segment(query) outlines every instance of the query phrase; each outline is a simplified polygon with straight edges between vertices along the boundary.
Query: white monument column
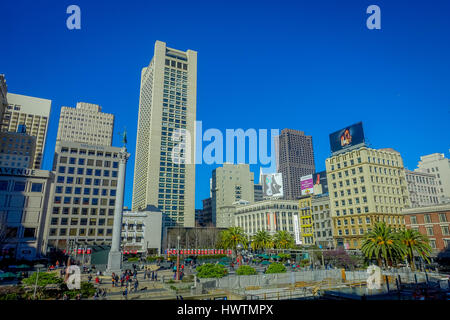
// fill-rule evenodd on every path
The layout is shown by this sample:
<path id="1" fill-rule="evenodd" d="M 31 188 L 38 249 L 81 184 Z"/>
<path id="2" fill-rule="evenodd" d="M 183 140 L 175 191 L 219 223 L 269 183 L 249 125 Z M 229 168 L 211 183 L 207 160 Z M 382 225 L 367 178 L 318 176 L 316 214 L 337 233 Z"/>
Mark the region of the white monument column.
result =
<path id="1" fill-rule="evenodd" d="M 128 159 L 131 154 L 128 154 L 125 145 L 121 150 L 119 154 L 119 163 L 118 180 L 116 198 L 113 229 L 111 248 L 109 253 L 108 264 L 106 272 L 107 274 L 111 274 L 114 272 L 117 274 L 121 272 L 122 264 L 122 252 L 120 246 L 121 240 L 122 220 L 123 214 L 124 192 L 125 181 L 126 165 Z"/>

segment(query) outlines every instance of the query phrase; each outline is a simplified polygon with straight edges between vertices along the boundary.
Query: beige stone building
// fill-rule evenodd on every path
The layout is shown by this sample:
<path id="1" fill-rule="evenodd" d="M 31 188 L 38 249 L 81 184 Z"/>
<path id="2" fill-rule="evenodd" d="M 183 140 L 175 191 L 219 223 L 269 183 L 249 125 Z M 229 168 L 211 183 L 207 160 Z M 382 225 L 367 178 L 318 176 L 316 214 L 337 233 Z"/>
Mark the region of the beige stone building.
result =
<path id="1" fill-rule="evenodd" d="M 250 203 L 254 203 L 254 173 L 250 171 L 250 168 L 248 164 L 236 164 L 224 163 L 222 167 L 219 167 L 213 170 L 212 175 L 211 191 L 212 195 L 212 221 L 215 226 L 221 228 L 227 228 L 232 226 L 233 221 L 225 209 L 220 209 L 220 208 L 232 205 L 237 202 L 244 201 Z"/>
<path id="2" fill-rule="evenodd" d="M 76 104 L 76 108 L 62 106 L 61 111 L 57 136 L 57 141 L 67 141 L 98 145 L 111 146 L 112 144 L 114 121 L 114 115 L 112 114 L 101 112 L 101 108 L 99 105 L 81 102 Z"/>
<path id="3" fill-rule="evenodd" d="M 119 160 L 118 156 L 121 149 L 117 147 L 103 146 L 63 141 L 56 142 L 53 170 L 55 177 L 54 182 L 51 187 L 49 201 L 49 210 L 47 216 L 45 235 L 46 243 L 50 248 L 66 249 L 69 244 L 83 246 L 88 245 L 107 245 L 111 243 L 114 218 L 114 212 L 117 190 Z"/>
<path id="4" fill-rule="evenodd" d="M 355 249 L 360 247 L 363 235 L 378 221 L 383 221 L 395 229 L 404 228 L 404 218 L 402 214 L 402 209 L 410 207 L 410 203 L 403 162 L 400 154 L 392 149 L 374 149 L 362 147 L 358 149 L 332 156 L 326 160 L 326 166 L 331 212 L 333 223 L 335 245 Z"/>
<path id="5" fill-rule="evenodd" d="M 154 55 L 148 66 L 142 69 L 139 106 L 139 110 L 133 190 L 132 210 L 136 211 L 151 205 L 155 205 L 172 220 L 174 225 L 189 227 L 195 227 L 195 131 L 196 109 L 197 73 L 197 52 L 192 50 L 182 51 L 167 47 L 165 42 L 156 41 L 154 49 Z M 185 146 L 184 150 L 179 150 L 185 157 L 185 163 L 173 163 L 172 157 L 178 144 L 177 140 L 173 133 L 182 130 L 186 130 L 190 139 L 190 146 Z"/>
<path id="6" fill-rule="evenodd" d="M 411 205 L 412 208 L 435 205 L 439 204 L 439 197 L 437 188 L 436 175 L 421 171 L 421 169 L 413 171 L 407 170 L 405 169 L 406 180 L 407 182 Z"/>
<path id="7" fill-rule="evenodd" d="M 424 156 L 421 156 L 418 164 L 418 168 L 424 172 L 436 175 L 436 185 L 440 204 L 441 203 L 450 203 L 450 159 L 446 158 L 444 154 L 436 153 Z"/>
<path id="8" fill-rule="evenodd" d="M 297 200 L 269 199 L 245 205 L 237 205 L 235 208 L 234 221 L 235 219 L 234 225 L 242 228 L 246 234 L 250 237 L 259 231 L 264 230 L 272 235 L 281 230 L 290 232 L 295 238 L 294 221 L 295 218 L 299 219 L 299 208 Z M 298 225 L 300 225 L 300 221 L 297 219 Z"/>
<path id="9" fill-rule="evenodd" d="M 8 105 L 1 122 L 2 131 L 17 132 L 23 132 L 21 128 L 25 128 L 27 134 L 36 137 L 36 148 L 33 163 L 33 169 L 40 169 L 42 164 L 45 145 L 48 128 L 48 124 L 51 107 L 51 100 L 44 99 L 9 93 L 7 95 Z"/>

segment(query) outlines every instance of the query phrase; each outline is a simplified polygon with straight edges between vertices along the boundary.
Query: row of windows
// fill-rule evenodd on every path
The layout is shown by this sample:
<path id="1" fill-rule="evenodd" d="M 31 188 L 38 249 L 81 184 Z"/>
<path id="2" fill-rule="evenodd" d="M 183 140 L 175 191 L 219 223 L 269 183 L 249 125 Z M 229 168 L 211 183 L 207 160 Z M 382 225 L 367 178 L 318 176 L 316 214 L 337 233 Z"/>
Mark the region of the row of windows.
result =
<path id="1" fill-rule="evenodd" d="M 439 222 L 445 222 L 449 221 L 447 219 L 446 213 L 440 213 L 438 214 L 439 220 Z M 424 217 L 424 222 L 427 223 L 432 223 L 432 219 L 430 214 L 425 214 Z M 417 224 L 417 216 L 413 215 L 410 216 L 411 224 Z"/>
<path id="2" fill-rule="evenodd" d="M 66 235 L 73 236 L 105 236 L 105 229 L 101 228 L 95 229 L 97 228 L 88 228 L 90 229 L 80 228 L 81 229 L 73 228 L 69 229 L 69 233 L 67 228 L 62 228 L 58 229 L 54 228 L 49 229 L 49 235 L 52 236 L 68 236 Z M 112 229 L 106 229 L 106 236 L 112 236 Z M 59 229 L 59 234 L 58 232 Z"/>
<path id="3" fill-rule="evenodd" d="M 119 162 L 118 161 L 102 160 L 88 159 L 82 158 L 78 158 L 77 162 L 77 158 L 61 156 L 59 159 L 59 163 L 67 164 L 74 164 L 74 165 L 78 162 L 78 165 L 83 165 L 87 164 L 88 166 L 105 167 L 109 167 L 118 168 L 119 164 Z"/>
<path id="4" fill-rule="evenodd" d="M 80 177 L 76 177 L 78 178 L 67 176 L 69 177 L 61 176 L 57 176 L 57 183 L 75 184 L 80 185 L 86 185 L 103 186 L 107 186 L 116 187 L 117 185 L 117 180 L 99 179 L 86 178 Z"/>
<path id="5" fill-rule="evenodd" d="M 100 198 L 92 198 L 66 197 L 56 196 L 55 195 L 53 204 L 62 204 L 60 203 L 68 204 L 72 204 L 79 205 L 77 204 L 88 205 L 93 205 L 110 206 L 114 206 L 115 204 L 115 199 L 108 199 L 110 200 L 104 198 L 98 199 Z"/>
<path id="6" fill-rule="evenodd" d="M 71 174 L 84 175 L 90 176 L 94 175 L 95 176 L 114 177 L 118 177 L 118 171 L 114 170 L 115 171 L 107 170 L 103 170 L 103 176 L 102 174 L 102 170 L 100 169 L 91 169 L 87 168 L 86 170 L 83 168 L 68 167 L 67 170 L 67 174 Z M 59 171 L 57 172 L 62 174 L 66 173 L 66 167 L 64 166 L 59 166 L 58 170 Z"/>
<path id="7" fill-rule="evenodd" d="M 82 192 L 82 188 L 80 187 L 74 187 L 76 188 L 70 187 L 56 186 L 55 191 L 56 194 L 62 194 L 64 190 L 65 195 L 66 194 L 73 194 L 71 193 L 77 194 L 81 194 Z M 98 188 L 92 188 L 92 195 L 100 195 L 100 189 Z M 83 195 L 91 195 L 91 188 L 84 188 L 83 191 Z M 116 189 L 109 189 L 109 196 L 116 196 Z M 108 196 L 108 189 L 101 189 L 101 195 L 104 196 Z"/>
<path id="8" fill-rule="evenodd" d="M 23 192 L 27 191 L 32 192 L 42 192 L 44 184 L 42 183 L 38 183 L 34 182 L 28 183 L 28 185 L 31 185 L 28 191 L 27 188 L 27 182 L 20 181 L 16 181 L 0 180 L 0 191 L 8 191 L 9 187 L 10 184 L 14 185 L 13 186 L 11 191 L 18 192 Z"/>
<path id="9" fill-rule="evenodd" d="M 77 214 L 86 215 L 96 215 L 105 216 L 108 211 L 108 216 L 113 216 L 114 214 L 114 209 L 96 208 L 90 208 L 68 207 L 59 207 L 55 206 L 52 210 L 52 214 L 57 215 L 61 214 L 65 215 L 69 215 L 70 213 L 73 215 L 79 215 Z"/>

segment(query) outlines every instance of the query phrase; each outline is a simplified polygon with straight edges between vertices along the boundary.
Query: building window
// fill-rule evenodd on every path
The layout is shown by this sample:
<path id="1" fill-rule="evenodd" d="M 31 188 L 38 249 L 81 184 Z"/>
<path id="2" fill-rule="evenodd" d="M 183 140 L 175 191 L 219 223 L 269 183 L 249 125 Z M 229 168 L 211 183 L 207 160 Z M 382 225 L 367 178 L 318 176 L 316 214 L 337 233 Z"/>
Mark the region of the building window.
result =
<path id="1" fill-rule="evenodd" d="M 31 192 L 42 192 L 43 184 L 41 183 L 32 183 L 31 188 Z"/>

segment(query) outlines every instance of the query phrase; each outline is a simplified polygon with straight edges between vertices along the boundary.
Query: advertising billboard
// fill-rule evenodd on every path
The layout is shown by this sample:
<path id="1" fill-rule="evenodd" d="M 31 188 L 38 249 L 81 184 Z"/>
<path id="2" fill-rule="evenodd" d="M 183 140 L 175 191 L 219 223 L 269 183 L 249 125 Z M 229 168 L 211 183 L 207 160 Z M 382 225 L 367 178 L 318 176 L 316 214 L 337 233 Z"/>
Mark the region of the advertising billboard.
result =
<path id="1" fill-rule="evenodd" d="M 309 175 L 308 175 L 301 177 L 300 181 L 301 191 L 301 195 L 304 195 L 313 194 L 314 183 L 313 182 L 313 175 L 311 174 Z"/>
<path id="2" fill-rule="evenodd" d="M 266 197 L 282 197 L 283 195 L 283 189 L 282 174 L 280 173 L 273 173 L 271 174 L 266 174 L 262 175 L 263 179 L 263 196 Z"/>
<path id="3" fill-rule="evenodd" d="M 365 141 L 363 129 L 362 122 L 354 124 L 343 129 L 335 132 L 329 135 L 330 141 L 330 148 L 333 153 L 339 151 L 364 143 Z"/>
<path id="4" fill-rule="evenodd" d="M 314 183 L 314 194 L 319 194 L 328 193 L 328 187 L 326 171 L 320 171 L 322 172 L 318 172 L 314 173 L 313 177 Z"/>
<path id="5" fill-rule="evenodd" d="M 300 235 L 299 224 L 298 215 L 294 214 L 293 216 L 294 232 L 295 238 L 295 242 L 297 245 L 302 244 L 302 239 L 301 241 Z"/>

